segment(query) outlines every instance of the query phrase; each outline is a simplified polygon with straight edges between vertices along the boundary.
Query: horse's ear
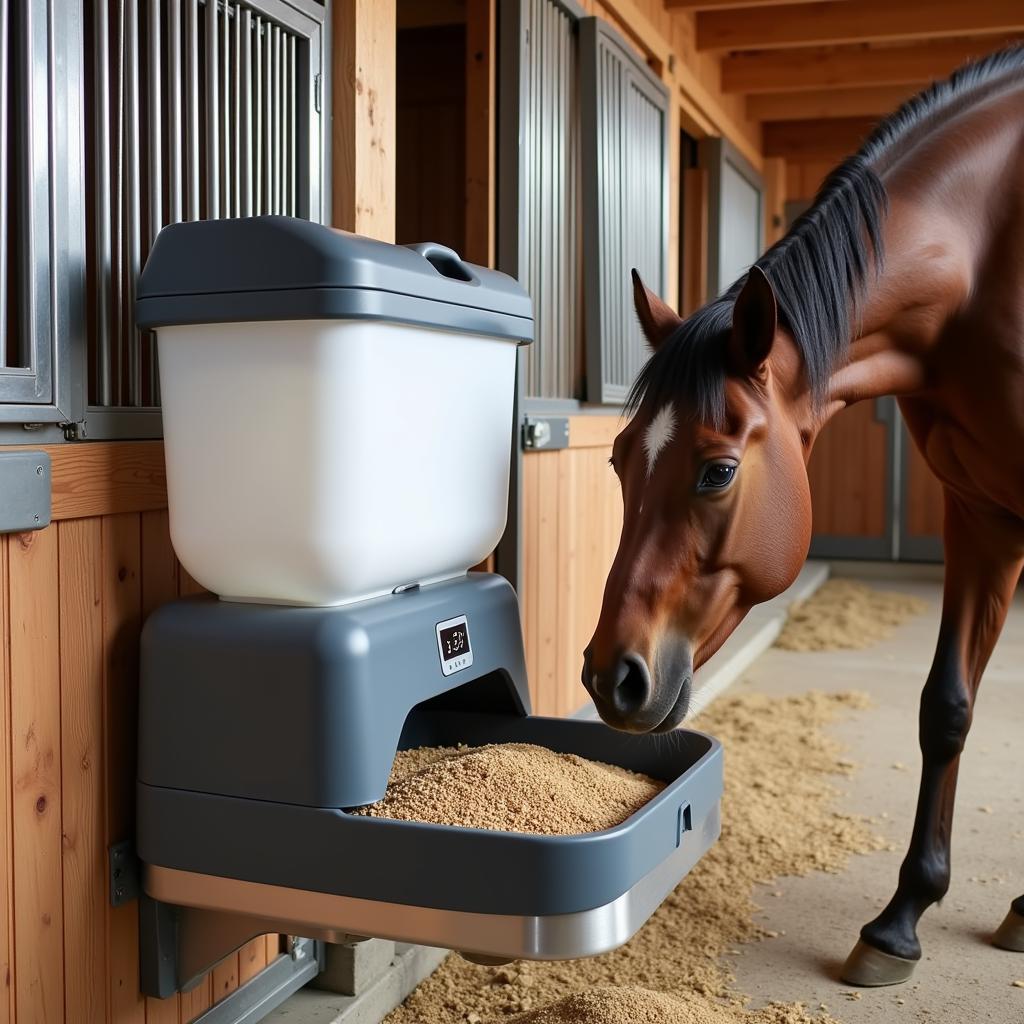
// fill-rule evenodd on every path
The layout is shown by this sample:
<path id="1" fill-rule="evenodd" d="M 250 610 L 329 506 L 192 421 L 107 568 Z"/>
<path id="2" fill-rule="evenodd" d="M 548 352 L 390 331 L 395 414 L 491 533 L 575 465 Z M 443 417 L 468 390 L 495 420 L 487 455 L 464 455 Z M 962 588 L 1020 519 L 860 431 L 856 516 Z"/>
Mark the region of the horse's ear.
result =
<path id="1" fill-rule="evenodd" d="M 777 304 L 773 287 L 762 269 L 755 265 L 750 268 L 745 282 L 735 302 L 728 352 L 730 369 L 739 376 L 757 377 L 770 353 L 777 327 Z"/>
<path id="2" fill-rule="evenodd" d="M 657 350 L 660 346 L 678 327 L 682 322 L 682 318 L 654 293 L 645 286 L 635 268 L 631 272 L 633 287 L 635 308 L 642 330 L 652 349 Z"/>

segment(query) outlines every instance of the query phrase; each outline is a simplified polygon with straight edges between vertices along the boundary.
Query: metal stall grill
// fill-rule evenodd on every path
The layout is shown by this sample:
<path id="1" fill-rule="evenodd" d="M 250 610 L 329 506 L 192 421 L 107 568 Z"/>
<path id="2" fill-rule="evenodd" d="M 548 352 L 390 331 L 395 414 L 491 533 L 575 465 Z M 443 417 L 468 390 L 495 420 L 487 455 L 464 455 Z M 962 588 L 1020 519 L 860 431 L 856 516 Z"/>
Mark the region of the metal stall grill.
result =
<path id="1" fill-rule="evenodd" d="M 70 339 L 80 318 L 80 290 L 73 287 L 82 240 L 71 207 L 81 190 L 75 144 L 80 128 L 80 94 L 60 89 L 63 82 L 80 76 L 79 54 L 72 41 L 80 23 L 74 6 L 57 20 L 47 0 L 0 1 L 0 420 L 10 418 L 20 422 L 57 421 L 75 404 L 76 390 L 65 378 L 75 355 Z"/>
<path id="2" fill-rule="evenodd" d="M 150 433 L 160 425 L 154 408 L 159 404 L 155 341 L 151 332 L 138 338 L 132 315 L 136 279 L 160 228 L 174 221 L 280 213 L 322 220 L 323 145 L 318 107 L 324 8 L 318 4 L 258 0 L 87 0 L 85 60 L 86 114 L 86 278 L 89 423 L 106 425 L 105 434 Z M 135 410 L 134 414 L 103 417 L 101 410 Z M 147 408 L 152 418 L 149 430 L 144 425 Z"/>
<path id="3" fill-rule="evenodd" d="M 583 319 L 581 307 L 579 201 L 580 155 L 577 25 L 580 11 L 555 0 L 521 0 L 521 28 L 520 217 L 521 232 L 517 275 L 531 295 L 534 305 L 536 340 L 523 355 L 523 392 L 530 397 L 573 399 L 581 396 Z"/>
<path id="4" fill-rule="evenodd" d="M 582 154 L 589 172 L 584 178 L 583 202 L 587 357 L 586 362 L 587 400 L 599 403 L 622 403 L 648 352 L 633 307 L 630 270 L 636 268 L 649 288 L 664 293 L 668 253 L 668 89 L 615 31 L 599 18 L 586 18 L 579 24 L 583 105 L 582 116 Z"/>
<path id="5" fill-rule="evenodd" d="M 138 337 L 132 316 L 136 278 L 162 225 L 179 220 L 281 213 L 323 220 L 326 213 L 326 91 L 323 87 L 327 7 L 316 0 L 83 0 L 59 4 L 49 0 L 0 3 L 0 440 L 21 439 L 23 426 L 63 430 L 66 437 L 146 437 L 161 433 L 155 351 L 152 337 Z"/>

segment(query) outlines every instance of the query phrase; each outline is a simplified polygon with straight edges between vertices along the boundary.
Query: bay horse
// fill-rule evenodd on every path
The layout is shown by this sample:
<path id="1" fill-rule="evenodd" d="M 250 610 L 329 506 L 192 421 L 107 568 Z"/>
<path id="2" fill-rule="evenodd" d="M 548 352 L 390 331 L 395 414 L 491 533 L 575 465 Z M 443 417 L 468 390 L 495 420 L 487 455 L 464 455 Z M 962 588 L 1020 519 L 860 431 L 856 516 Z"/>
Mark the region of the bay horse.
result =
<path id="1" fill-rule="evenodd" d="M 923 768 L 913 833 L 892 900 L 864 929 L 841 974 L 849 984 L 874 985 L 906 982 L 921 954 L 916 927 L 923 912 L 947 892 L 950 876 L 950 835 L 958 767 L 983 670 L 996 643 L 1024 563 L 1024 48 L 1015 46 L 968 66 L 914 98 L 880 124 L 861 147 L 826 178 L 813 204 L 731 289 L 684 320 L 633 276 L 635 309 L 653 353 L 637 379 L 626 407 L 630 420 L 614 441 L 612 461 L 625 501 L 623 527 L 594 636 L 584 654 L 583 682 L 607 724 L 634 732 L 668 732 L 685 718 L 693 672 L 716 651 L 752 606 L 778 595 L 795 579 L 807 555 L 811 531 L 811 503 L 806 465 L 817 434 L 833 415 L 857 402 L 895 394 L 915 442 L 944 488 L 945 584 L 937 650 L 922 693 L 919 729 Z M 1024 901 L 1018 898 L 994 937 L 997 945 L 1024 952 Z"/>

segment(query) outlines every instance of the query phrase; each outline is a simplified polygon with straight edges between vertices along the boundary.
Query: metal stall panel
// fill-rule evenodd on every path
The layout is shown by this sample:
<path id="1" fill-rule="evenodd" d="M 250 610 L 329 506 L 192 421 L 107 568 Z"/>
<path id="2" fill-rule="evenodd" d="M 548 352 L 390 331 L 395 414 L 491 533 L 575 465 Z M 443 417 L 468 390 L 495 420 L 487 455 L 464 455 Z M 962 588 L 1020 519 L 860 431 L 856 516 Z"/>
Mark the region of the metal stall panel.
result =
<path id="1" fill-rule="evenodd" d="M 309 0 L 123 0 L 86 0 L 91 45 L 85 47 L 86 83 L 92 97 L 88 110 L 86 229 L 88 240 L 86 267 L 88 378 L 88 409 L 78 437 L 158 436 L 161 430 L 154 335 L 137 333 L 132 316 L 135 282 L 159 228 L 174 221 L 270 213 L 325 219 L 327 118 L 321 109 L 326 7 Z"/>
<path id="2" fill-rule="evenodd" d="M 669 90 L 608 23 L 598 18 L 586 18 L 580 24 L 583 159 L 589 173 L 583 179 L 584 272 L 586 320 L 587 399 L 596 403 L 621 404 L 648 353 L 633 307 L 630 270 L 636 268 L 647 285 L 663 295 L 667 283 L 669 195 Z"/>
<path id="3" fill-rule="evenodd" d="M 578 53 L 577 24 L 583 13 L 574 3 L 557 0 L 514 0 L 501 6 L 501 52 L 500 129 L 499 265 L 523 283 L 534 302 L 535 342 L 520 354 L 525 397 L 570 400 L 578 398 L 582 369 L 582 316 L 579 273 L 581 246 L 579 211 L 580 143 L 578 108 Z"/>
<path id="4" fill-rule="evenodd" d="M 699 151 L 701 164 L 708 174 L 709 211 L 708 232 L 708 295 L 715 298 L 746 272 L 764 250 L 764 184 L 759 174 L 726 139 L 714 138 L 701 141 Z"/>
<path id="5" fill-rule="evenodd" d="M 82 193 L 81 124 L 81 16 L 76 6 L 58 12 L 47 0 L 26 0 L 22 3 L 0 3 L 0 423 L 59 423 L 81 408 L 81 389 L 74 371 L 79 364 L 82 284 L 81 233 L 78 204 Z"/>

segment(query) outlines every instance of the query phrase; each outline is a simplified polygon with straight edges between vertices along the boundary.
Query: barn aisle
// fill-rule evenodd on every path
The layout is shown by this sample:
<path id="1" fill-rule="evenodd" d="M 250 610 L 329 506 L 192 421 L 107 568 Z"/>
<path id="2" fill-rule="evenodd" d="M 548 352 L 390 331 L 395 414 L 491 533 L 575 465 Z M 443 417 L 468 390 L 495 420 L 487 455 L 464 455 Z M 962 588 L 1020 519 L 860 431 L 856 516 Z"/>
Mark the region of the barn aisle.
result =
<path id="1" fill-rule="evenodd" d="M 1024 596 L 1019 595 L 983 682 L 974 724 L 961 767 L 953 847 L 953 883 L 945 902 L 925 915 L 920 931 L 925 956 L 912 981 L 906 986 L 855 991 L 837 981 L 839 968 L 861 926 L 890 897 L 912 824 L 920 761 L 916 740 L 918 699 L 937 636 L 941 583 L 901 580 L 897 582 L 872 581 L 872 585 L 920 595 L 929 602 L 929 610 L 901 627 L 891 638 L 868 650 L 821 653 L 793 653 L 774 648 L 757 660 L 733 692 L 798 693 L 815 688 L 826 691 L 859 690 L 870 694 L 874 707 L 833 727 L 859 769 L 837 784 L 846 792 L 840 806 L 852 812 L 871 815 L 893 850 L 854 858 L 841 876 L 814 874 L 760 889 L 756 898 L 764 910 L 757 921 L 778 936 L 744 946 L 732 960 L 738 990 L 752 995 L 755 1006 L 767 1000 L 804 1001 L 812 1010 L 822 1003 L 845 1024 L 1007 1022 L 1024 1020 L 1024 989 L 1012 983 L 1024 980 L 1024 956 L 991 948 L 987 940 L 1015 897 L 1024 891 L 1024 762 L 1020 743 L 1024 730 Z"/>

